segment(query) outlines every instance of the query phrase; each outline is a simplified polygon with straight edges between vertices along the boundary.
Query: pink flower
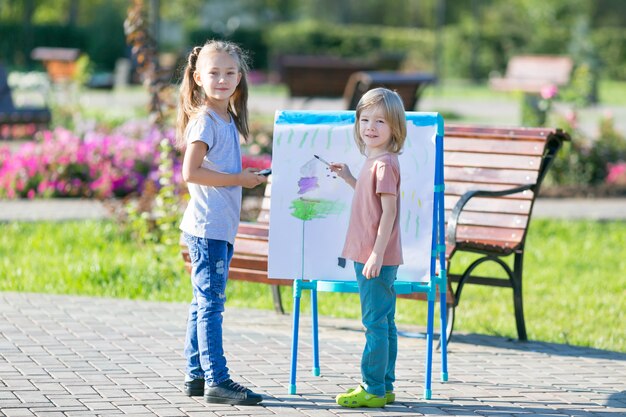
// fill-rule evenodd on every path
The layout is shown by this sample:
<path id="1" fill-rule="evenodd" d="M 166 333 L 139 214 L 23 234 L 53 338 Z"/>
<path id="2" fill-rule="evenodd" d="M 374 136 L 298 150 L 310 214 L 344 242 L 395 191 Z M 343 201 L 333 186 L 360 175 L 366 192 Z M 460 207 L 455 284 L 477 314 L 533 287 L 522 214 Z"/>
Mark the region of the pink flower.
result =
<path id="1" fill-rule="evenodd" d="M 607 163 L 607 168 L 608 174 L 607 172 L 606 182 L 609 184 L 626 184 L 626 162 L 619 162 L 614 164 L 612 163 Z"/>
<path id="2" fill-rule="evenodd" d="M 543 86 L 540 91 L 540 95 L 544 100 L 548 100 L 554 98 L 558 92 L 558 88 L 556 85 L 552 84 L 548 84 L 548 85 Z"/>

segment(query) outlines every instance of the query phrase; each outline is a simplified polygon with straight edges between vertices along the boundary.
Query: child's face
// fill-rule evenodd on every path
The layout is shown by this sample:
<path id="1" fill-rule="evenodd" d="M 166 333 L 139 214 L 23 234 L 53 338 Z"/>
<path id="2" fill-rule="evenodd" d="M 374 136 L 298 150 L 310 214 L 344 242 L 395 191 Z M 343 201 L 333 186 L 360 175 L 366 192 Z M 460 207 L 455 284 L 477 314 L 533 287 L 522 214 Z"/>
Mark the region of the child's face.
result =
<path id="1" fill-rule="evenodd" d="M 360 135 L 365 144 L 367 156 L 375 156 L 387 152 L 391 139 L 391 128 L 385 118 L 382 109 L 378 106 L 363 109 L 359 117 L 359 129 Z"/>
<path id="2" fill-rule="evenodd" d="M 228 53 L 214 51 L 200 57 L 197 68 L 194 74 L 194 80 L 204 91 L 209 101 L 229 101 L 241 79 L 241 73 L 239 70 L 237 61 L 231 57 Z"/>

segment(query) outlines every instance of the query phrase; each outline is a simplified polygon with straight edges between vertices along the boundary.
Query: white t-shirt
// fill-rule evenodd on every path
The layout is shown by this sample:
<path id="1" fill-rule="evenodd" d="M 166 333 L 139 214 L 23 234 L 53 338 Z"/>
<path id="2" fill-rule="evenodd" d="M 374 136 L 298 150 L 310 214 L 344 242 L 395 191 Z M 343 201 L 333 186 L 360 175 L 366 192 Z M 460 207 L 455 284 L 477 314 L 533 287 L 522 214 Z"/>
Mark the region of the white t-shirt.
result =
<path id="1" fill-rule="evenodd" d="M 206 186 L 188 183 L 188 187 L 191 198 L 186 209 L 180 226 L 181 230 L 191 235 L 203 238 L 228 241 L 233 245 L 240 219 L 242 192 L 241 186 Z M 202 141 L 208 145 L 208 149 L 203 161 L 202 166 L 211 170 L 226 173 L 238 173 L 242 171 L 241 152 L 238 132 L 232 116 L 230 122 L 226 122 L 210 109 L 189 121 L 185 131 L 187 145 L 197 141 Z"/>

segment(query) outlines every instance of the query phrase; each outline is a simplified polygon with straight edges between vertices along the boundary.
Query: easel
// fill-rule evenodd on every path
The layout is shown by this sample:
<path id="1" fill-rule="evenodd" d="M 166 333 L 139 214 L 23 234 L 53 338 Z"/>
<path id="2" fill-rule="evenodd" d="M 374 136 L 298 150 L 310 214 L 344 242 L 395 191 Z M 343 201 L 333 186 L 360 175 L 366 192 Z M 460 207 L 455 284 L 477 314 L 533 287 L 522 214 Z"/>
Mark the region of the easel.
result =
<path id="1" fill-rule="evenodd" d="M 424 293 L 427 297 L 427 326 L 426 337 L 427 349 L 426 354 L 424 398 L 428 400 L 432 398 L 432 366 L 435 304 L 437 292 L 439 292 L 440 312 L 440 335 L 442 372 L 441 377 L 442 382 L 448 381 L 447 360 L 447 343 L 445 330 L 447 325 L 446 308 L 446 299 L 447 283 L 445 259 L 445 236 L 443 162 L 443 140 L 444 136 L 443 119 L 437 114 L 437 133 L 435 143 L 435 166 L 433 202 L 433 216 L 429 282 L 415 282 L 397 281 L 395 285 L 397 294 Z M 295 279 L 293 287 L 294 302 L 293 307 L 293 327 L 291 367 L 290 371 L 289 394 L 295 394 L 300 311 L 300 301 L 303 290 L 311 290 L 313 366 L 312 372 L 314 376 L 320 376 L 318 324 L 317 292 L 345 292 L 354 293 L 358 292 L 357 282 L 348 281 L 328 281 Z M 439 268 L 437 272 L 437 261 Z"/>

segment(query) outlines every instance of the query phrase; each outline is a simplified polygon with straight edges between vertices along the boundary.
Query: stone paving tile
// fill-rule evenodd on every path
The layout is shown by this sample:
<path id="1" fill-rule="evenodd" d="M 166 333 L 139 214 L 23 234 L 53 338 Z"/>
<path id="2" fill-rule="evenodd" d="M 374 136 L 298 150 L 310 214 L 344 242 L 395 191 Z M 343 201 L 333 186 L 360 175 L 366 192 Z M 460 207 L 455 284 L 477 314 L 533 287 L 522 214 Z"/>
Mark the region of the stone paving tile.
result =
<path id="1" fill-rule="evenodd" d="M 400 337 L 396 388 L 397 402 L 382 409 L 343 409 L 334 403 L 334 396 L 358 384 L 360 355 L 364 337 L 358 321 L 320 318 L 320 351 L 321 375 L 313 377 L 310 318 L 302 316 L 297 373 L 297 395 L 288 395 L 291 348 L 291 319 L 289 315 L 279 316 L 270 311 L 227 309 L 224 334 L 226 351 L 233 378 L 265 395 L 262 407 L 205 404 L 203 398 L 187 398 L 181 391 L 184 361 L 182 353 L 187 305 L 180 303 L 161 303 L 111 299 L 34 294 L 0 293 L 0 416 L 297 416 L 320 417 L 343 416 L 585 416 L 617 417 L 626 415 L 626 354 L 537 342 L 521 343 L 492 336 L 457 334 L 449 346 L 449 382 L 440 383 L 440 355 L 435 351 L 433 367 L 433 399 L 423 400 L 425 341 L 414 337 Z M 402 325 L 405 334 L 411 335 L 420 329 Z"/>

